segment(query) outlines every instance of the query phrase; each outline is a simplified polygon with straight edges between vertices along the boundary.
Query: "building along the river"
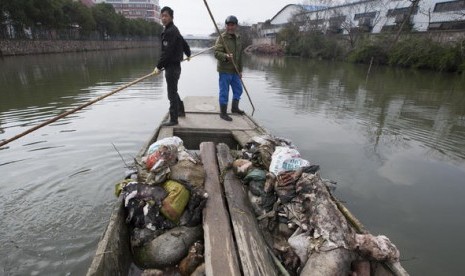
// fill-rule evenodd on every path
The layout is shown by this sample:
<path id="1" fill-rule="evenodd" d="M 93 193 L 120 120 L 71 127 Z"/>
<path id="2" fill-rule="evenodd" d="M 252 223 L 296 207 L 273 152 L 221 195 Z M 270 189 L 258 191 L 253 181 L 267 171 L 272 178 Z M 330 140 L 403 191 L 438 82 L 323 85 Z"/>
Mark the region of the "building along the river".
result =
<path id="1" fill-rule="evenodd" d="M 95 3 L 106 3 L 110 4 L 114 7 L 116 12 L 121 14 L 130 19 L 135 19 L 139 18 L 144 19 L 149 21 L 160 22 L 160 9 L 159 0 L 95 0 Z"/>
<path id="2" fill-rule="evenodd" d="M 317 30 L 326 33 L 335 33 L 348 34 L 355 30 L 359 32 L 373 33 L 374 34 L 378 33 L 398 30 L 401 25 L 403 29 L 408 29 L 412 31 L 423 32 L 434 30 L 465 30 L 465 1 L 417 0 L 368 0 L 330 7 L 320 7 L 314 10 L 307 10 L 306 6 L 302 5 L 288 5 L 278 12 L 275 16 L 265 23 L 259 23 L 254 26 L 259 36 L 264 37 L 275 36 L 284 25 L 290 22 L 294 22 L 300 25 L 302 30 Z"/>

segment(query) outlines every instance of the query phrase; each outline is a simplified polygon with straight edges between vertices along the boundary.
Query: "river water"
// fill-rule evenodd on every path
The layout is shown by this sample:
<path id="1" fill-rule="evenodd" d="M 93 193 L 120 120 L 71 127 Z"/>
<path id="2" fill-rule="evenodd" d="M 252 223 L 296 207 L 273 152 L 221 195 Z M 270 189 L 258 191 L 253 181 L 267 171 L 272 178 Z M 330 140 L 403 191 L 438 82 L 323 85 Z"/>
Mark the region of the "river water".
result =
<path id="1" fill-rule="evenodd" d="M 366 66 L 291 58 L 251 57 L 245 58 L 244 81 L 256 108 L 254 118 L 275 135 L 291 139 L 298 147 L 304 158 L 320 165 L 322 176 L 339 182 L 335 193 L 372 233 L 386 235 L 400 248 L 403 265 L 412 275 L 462 275 L 462 259 L 465 195 L 465 78 L 461 76 L 421 71 L 374 67 L 368 76 Z M 114 201 L 114 184 L 125 176 L 124 162 L 129 163 L 166 113 L 168 106 L 165 81 L 160 76 L 148 79 L 104 100 L 8 144 L 0 150 L 0 275 L 84 275 L 91 261 L 99 239 L 107 224 Z M 3 58 L 0 62 L 0 139 L 10 138 L 48 119 L 106 93 L 151 71 L 158 56 L 158 51 L 147 49 L 126 50 Z M 204 54 L 184 63 L 179 88 L 181 96 L 217 96 L 217 77 L 215 60 L 211 54 Z M 250 114 L 251 107 L 245 94 L 240 105 Z"/>

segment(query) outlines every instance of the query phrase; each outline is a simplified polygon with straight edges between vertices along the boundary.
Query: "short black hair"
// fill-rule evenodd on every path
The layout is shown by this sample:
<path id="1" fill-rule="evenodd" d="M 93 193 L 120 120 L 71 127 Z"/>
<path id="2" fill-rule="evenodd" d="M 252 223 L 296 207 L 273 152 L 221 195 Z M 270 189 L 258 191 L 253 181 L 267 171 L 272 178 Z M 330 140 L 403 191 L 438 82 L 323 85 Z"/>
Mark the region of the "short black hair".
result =
<path id="1" fill-rule="evenodd" d="M 161 9 L 161 13 L 160 14 L 165 12 L 169 12 L 167 13 L 171 16 L 169 17 L 173 17 L 174 12 L 170 7 L 166 6 Z"/>

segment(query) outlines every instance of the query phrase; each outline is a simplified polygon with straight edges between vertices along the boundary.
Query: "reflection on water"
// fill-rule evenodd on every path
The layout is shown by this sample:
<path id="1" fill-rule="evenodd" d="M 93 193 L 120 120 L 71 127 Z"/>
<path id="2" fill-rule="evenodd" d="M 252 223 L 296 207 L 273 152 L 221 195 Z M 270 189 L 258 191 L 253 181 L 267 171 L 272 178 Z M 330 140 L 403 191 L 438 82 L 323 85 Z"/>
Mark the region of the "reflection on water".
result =
<path id="1" fill-rule="evenodd" d="M 461 230 L 465 225 L 461 212 L 464 208 L 465 184 L 465 93 L 464 77 L 420 71 L 401 70 L 384 67 L 373 68 L 367 79 L 367 66 L 278 57 L 274 58 L 250 56 L 245 61 L 244 81 L 256 108 L 254 117 L 273 133 L 293 140 L 304 157 L 321 165 L 323 177 L 339 181 L 336 193 L 373 233 L 388 235 L 401 251 L 405 266 L 412 275 L 460 274 L 462 270 L 458 244 L 465 243 Z M 112 185 L 124 176 L 124 163 L 114 148 L 113 143 L 128 164 L 168 110 L 165 84 L 163 77 L 153 77 L 11 143 L 0 150 L 0 173 L 2 177 L 0 188 L 0 225 L 5 226 L 0 228 L 0 266 L 7 275 L 84 274 L 91 261 L 98 239 L 106 226 L 114 201 Z M 159 54 L 151 49 L 130 50 L 5 58 L 0 61 L 1 98 L 0 105 L 0 139 L 7 139 L 58 114 L 79 106 L 151 71 Z M 217 96 L 218 82 L 215 58 L 210 54 L 198 56 L 183 64 L 179 90 L 181 96 Z M 250 113 L 251 107 L 244 94 L 240 106 Z"/>
<path id="2" fill-rule="evenodd" d="M 113 148 L 112 142 L 117 145 L 122 155 L 129 161 L 165 111 L 155 104 L 163 93 L 162 78 L 146 80 L 111 97 L 53 123 L 3 147 L 0 153 L 0 172 L 3 180 L 0 186 L 0 224 L 5 227 L 0 228 L 0 270 L 7 275 L 62 275 L 68 273 L 82 276 L 87 269 L 99 237 L 107 223 L 110 210 L 114 200 L 111 185 L 123 175 L 124 168 L 118 155 Z M 77 107 L 151 71 L 158 52 L 151 50 L 128 50 L 120 51 L 4 58 L 0 66 L 0 77 L 2 84 L 0 107 L 1 139 L 10 138 L 59 114 Z"/>
<path id="3" fill-rule="evenodd" d="M 465 136 L 465 94 L 463 90 L 465 79 L 457 76 L 427 72 L 408 71 L 384 67 L 374 69 L 366 82 L 366 68 L 362 66 L 358 67 L 351 64 L 331 63 L 293 59 L 278 58 L 271 60 L 265 57 L 252 57 L 248 65 L 252 68 L 266 71 L 268 80 L 275 89 L 277 94 L 285 96 L 294 109 L 301 112 L 322 113 L 335 119 L 356 119 L 363 125 L 375 153 L 382 139 L 384 145 L 401 146 L 411 139 L 421 142 L 430 149 L 431 154 L 447 155 L 461 164 L 464 158 L 465 140 L 460 139 Z"/>

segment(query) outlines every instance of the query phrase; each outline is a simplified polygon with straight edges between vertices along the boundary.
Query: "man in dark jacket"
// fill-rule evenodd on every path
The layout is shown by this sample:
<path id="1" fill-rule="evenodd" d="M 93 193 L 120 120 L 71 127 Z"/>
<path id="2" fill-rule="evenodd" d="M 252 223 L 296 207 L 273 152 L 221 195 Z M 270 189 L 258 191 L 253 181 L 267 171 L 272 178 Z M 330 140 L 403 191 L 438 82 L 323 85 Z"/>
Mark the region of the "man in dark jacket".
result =
<path id="1" fill-rule="evenodd" d="M 154 71 L 155 74 L 159 74 L 161 69 L 165 68 L 165 75 L 168 93 L 168 98 L 170 103 L 169 112 L 170 117 L 169 121 L 161 124 L 165 126 L 172 126 L 178 124 L 178 116 L 185 116 L 184 106 L 178 94 L 178 82 L 181 72 L 181 67 L 180 63 L 183 58 L 183 53 L 185 53 L 188 58 L 191 54 L 190 47 L 181 35 L 178 29 L 173 22 L 173 10 L 169 7 L 163 7 L 161 10 L 161 21 L 165 28 L 161 35 L 161 56 Z"/>

